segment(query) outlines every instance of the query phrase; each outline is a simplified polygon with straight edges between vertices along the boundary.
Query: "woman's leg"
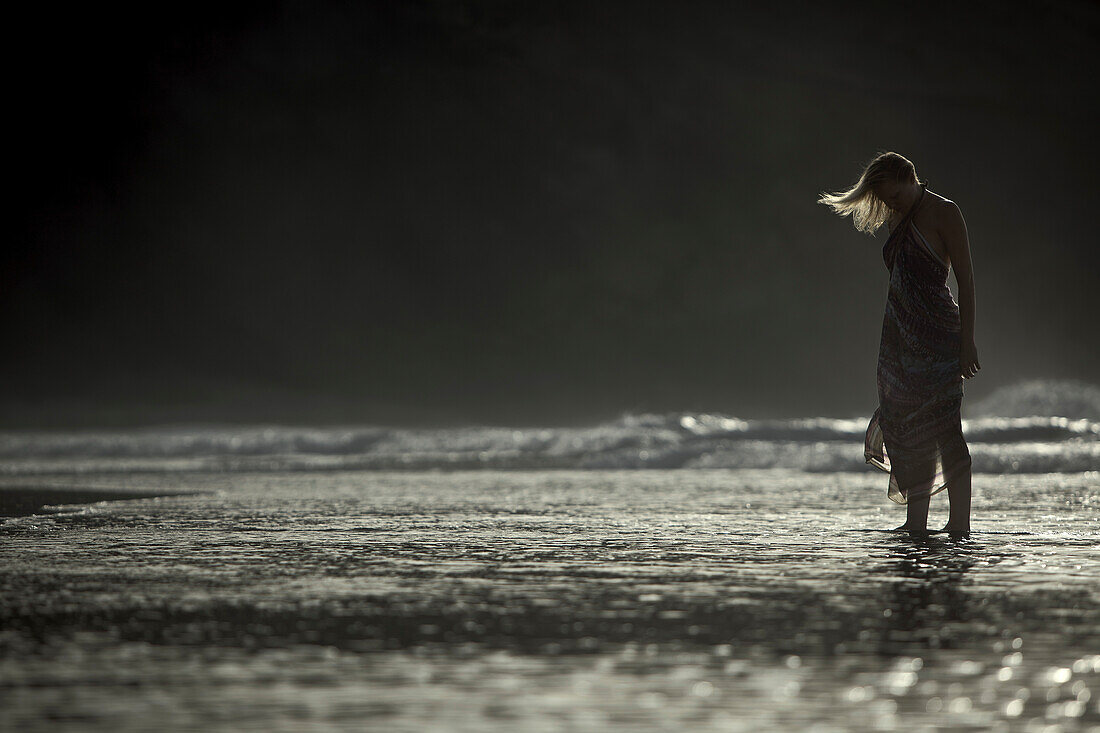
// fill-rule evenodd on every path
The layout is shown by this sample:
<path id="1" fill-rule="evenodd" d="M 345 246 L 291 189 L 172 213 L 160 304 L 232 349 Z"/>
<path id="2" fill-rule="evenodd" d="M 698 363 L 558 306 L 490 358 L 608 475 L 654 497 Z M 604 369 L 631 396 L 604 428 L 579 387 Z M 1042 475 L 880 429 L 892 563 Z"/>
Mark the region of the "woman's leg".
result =
<path id="1" fill-rule="evenodd" d="M 930 501 L 930 497 L 925 496 L 922 498 L 914 498 L 907 502 L 906 506 L 907 512 L 905 524 L 898 528 L 910 531 L 922 532 L 927 530 L 927 519 Z"/>
<path id="2" fill-rule="evenodd" d="M 935 470 L 934 458 L 931 462 L 922 461 L 918 464 L 909 466 L 900 470 L 900 466 L 895 468 L 898 480 L 908 491 L 924 495 L 911 497 L 906 504 L 907 511 L 905 524 L 897 528 L 915 532 L 921 532 L 926 531 L 930 498 L 927 492 L 930 490 Z"/>
<path id="3" fill-rule="evenodd" d="M 951 467 L 951 473 L 947 478 L 950 507 L 949 521 L 943 530 L 954 533 L 965 533 L 970 531 L 971 496 L 972 492 L 972 463 L 969 450 L 960 430 L 947 444 L 941 445 L 942 459 L 945 466 Z"/>

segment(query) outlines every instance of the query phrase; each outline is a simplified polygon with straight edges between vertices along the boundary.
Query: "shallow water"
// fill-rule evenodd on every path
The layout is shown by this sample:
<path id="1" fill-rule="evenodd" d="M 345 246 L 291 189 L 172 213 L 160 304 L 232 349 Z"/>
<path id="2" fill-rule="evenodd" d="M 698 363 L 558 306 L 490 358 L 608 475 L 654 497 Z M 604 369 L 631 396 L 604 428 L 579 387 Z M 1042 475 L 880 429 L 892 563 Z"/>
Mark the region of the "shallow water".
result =
<path id="1" fill-rule="evenodd" d="M 166 728 L 289 730 L 347 728 L 389 730 L 880 730 L 942 727 L 964 730 L 1100 730 L 1100 474 L 975 475 L 974 534 L 964 540 L 936 534 L 922 539 L 883 530 L 901 524 L 905 510 L 887 502 L 882 473 L 808 473 L 786 470 L 673 470 L 116 474 L 3 477 L 2 486 L 51 486 L 118 491 L 203 492 L 192 495 L 108 502 L 7 520 L 0 529 L 0 727 L 15 730 L 137 730 L 162 719 Z M 931 526 L 946 520 L 946 497 L 936 497 Z"/>

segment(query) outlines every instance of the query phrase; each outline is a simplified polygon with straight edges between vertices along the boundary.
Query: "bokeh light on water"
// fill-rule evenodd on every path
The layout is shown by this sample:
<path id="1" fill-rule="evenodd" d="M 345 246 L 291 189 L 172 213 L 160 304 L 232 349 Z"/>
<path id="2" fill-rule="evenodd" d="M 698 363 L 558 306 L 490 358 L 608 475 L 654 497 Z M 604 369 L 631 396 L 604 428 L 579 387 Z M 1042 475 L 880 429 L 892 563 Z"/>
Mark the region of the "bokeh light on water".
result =
<path id="1" fill-rule="evenodd" d="M 531 471 L 140 474 L 63 477 L 69 485 L 198 494 L 105 503 L 8 520 L 0 530 L 0 682 L 5 700 L 0 719 L 5 729 L 138 730 L 154 718 L 170 728 L 293 730 L 360 726 L 397 731 L 673 729 L 708 730 L 1092 730 L 1100 726 L 1100 476 L 1094 473 L 975 477 L 975 534 L 964 540 L 935 535 L 920 540 L 880 530 L 901 523 L 900 510 L 885 503 L 879 475 L 776 470 Z M 57 485 L 59 476 L 5 477 L 5 486 Z M 947 502 L 937 502 L 932 521 L 942 521 Z"/>

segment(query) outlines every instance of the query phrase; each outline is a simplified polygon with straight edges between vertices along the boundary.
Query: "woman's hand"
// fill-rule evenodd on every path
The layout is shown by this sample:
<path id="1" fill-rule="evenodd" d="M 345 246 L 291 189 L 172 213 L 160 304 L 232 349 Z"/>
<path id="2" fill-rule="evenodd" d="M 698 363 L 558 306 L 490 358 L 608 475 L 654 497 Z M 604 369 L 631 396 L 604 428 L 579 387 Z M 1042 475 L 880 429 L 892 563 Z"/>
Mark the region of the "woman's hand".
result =
<path id="1" fill-rule="evenodd" d="M 978 360 L 976 344 L 972 341 L 962 343 L 960 354 L 960 362 L 961 376 L 965 379 L 973 378 L 981 367 Z"/>

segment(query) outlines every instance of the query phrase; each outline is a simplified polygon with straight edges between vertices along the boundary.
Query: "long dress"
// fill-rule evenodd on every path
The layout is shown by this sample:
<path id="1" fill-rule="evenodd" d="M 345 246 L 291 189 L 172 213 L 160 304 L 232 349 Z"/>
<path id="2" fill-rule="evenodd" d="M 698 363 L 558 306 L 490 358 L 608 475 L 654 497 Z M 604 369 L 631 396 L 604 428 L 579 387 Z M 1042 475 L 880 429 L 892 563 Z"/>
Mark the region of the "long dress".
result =
<path id="1" fill-rule="evenodd" d="M 877 373 L 879 406 L 869 422 L 865 436 L 865 462 L 889 473 L 888 499 L 900 504 L 932 495 L 948 487 L 970 464 L 970 455 L 961 431 L 961 402 L 963 394 L 960 360 L 961 329 L 959 309 L 947 285 L 949 267 L 929 245 L 912 220 L 925 194 L 923 187 L 919 200 L 890 234 L 883 248 L 883 258 L 891 278 L 882 328 Z"/>

